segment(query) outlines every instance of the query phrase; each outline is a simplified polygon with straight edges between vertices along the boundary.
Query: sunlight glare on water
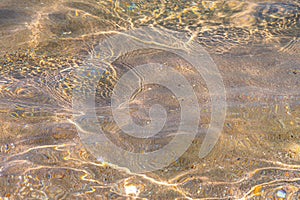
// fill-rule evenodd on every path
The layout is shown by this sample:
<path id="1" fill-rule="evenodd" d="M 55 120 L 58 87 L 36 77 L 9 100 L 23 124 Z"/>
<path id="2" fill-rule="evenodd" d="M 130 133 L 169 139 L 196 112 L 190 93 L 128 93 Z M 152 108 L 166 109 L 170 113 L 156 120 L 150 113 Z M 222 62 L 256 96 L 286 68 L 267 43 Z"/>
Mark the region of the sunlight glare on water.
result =
<path id="1" fill-rule="evenodd" d="M 246 0 L 213 1 L 105 0 L 1 0 L 0 8 L 0 199 L 225 199 L 300 199 L 300 44 L 299 40 L 300 26 L 300 4 L 297 0 L 285 1 L 276 0 L 266 1 Z M 208 146 L 204 154 L 199 153 L 204 142 Z M 156 157 L 145 157 L 157 151 Z M 194 64 L 199 62 L 200 72 Z M 106 146 L 108 141 L 115 146 Z M 173 147 L 166 150 L 170 143 Z"/>

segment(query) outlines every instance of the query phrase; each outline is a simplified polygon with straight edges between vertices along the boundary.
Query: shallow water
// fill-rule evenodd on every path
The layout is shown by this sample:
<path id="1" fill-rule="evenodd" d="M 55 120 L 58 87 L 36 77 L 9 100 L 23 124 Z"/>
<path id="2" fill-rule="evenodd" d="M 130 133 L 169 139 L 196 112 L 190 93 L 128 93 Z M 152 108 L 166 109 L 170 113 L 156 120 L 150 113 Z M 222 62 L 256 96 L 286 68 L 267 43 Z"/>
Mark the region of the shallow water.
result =
<path id="1" fill-rule="evenodd" d="M 2 0 L 0 4 L 0 144 L 0 199 L 193 199 L 300 199 L 300 45 L 299 41 L 300 19 L 300 4 L 296 1 L 198 1 L 125 1 L 23 0 Z M 119 127 L 112 115 L 110 105 L 114 87 L 125 73 L 138 66 L 151 63 L 159 63 L 174 69 L 186 78 L 194 92 L 200 108 L 200 119 L 196 136 L 192 138 L 192 131 L 178 132 L 181 118 L 181 101 L 192 100 L 190 96 L 176 100 L 174 91 L 157 84 L 143 84 L 150 76 L 159 77 L 172 86 L 174 79 L 160 69 L 145 77 L 135 74 L 143 87 L 131 96 L 130 113 L 134 122 L 141 126 L 147 126 L 151 120 L 150 106 L 158 103 L 165 108 L 168 119 L 157 135 L 145 139 L 126 134 L 120 129 L 128 127 L 126 123 Z M 212 122 L 214 109 L 212 97 L 221 98 L 221 94 L 212 92 L 206 79 L 198 73 L 189 60 L 179 56 L 172 49 L 189 51 L 197 49 L 198 44 L 206 50 L 199 49 L 204 55 L 208 55 L 218 69 L 226 92 L 226 117 L 216 144 L 205 158 L 199 158 L 199 151 Z M 97 135 L 88 135 L 94 132 L 92 124 L 100 125 L 106 137 L 116 145 L 127 152 L 134 152 L 141 156 L 160 150 L 176 137 L 192 140 L 187 149 L 166 166 L 159 167 L 160 163 L 125 160 L 128 165 L 136 168 L 121 165 L 119 161 L 125 158 L 127 154 L 119 154 L 98 144 Z M 128 30 L 135 32 L 144 27 L 150 27 L 155 31 L 134 35 L 143 39 L 141 43 L 148 48 L 129 52 L 133 45 L 125 39 L 111 52 L 100 43 Z M 82 106 L 92 90 L 93 83 L 95 92 L 94 117 L 90 112 L 89 104 Z M 161 153 L 158 159 L 163 162 L 173 156 L 180 148 Z M 149 44 L 161 37 L 161 49 L 156 49 Z M 157 170 L 138 173 L 133 169 L 152 167 Z M 164 30 L 175 37 L 169 37 L 156 30 Z M 102 58 L 114 61 L 103 66 Z M 160 112 L 158 122 L 165 120 Z M 211 75 L 209 66 L 206 76 Z M 124 50 L 129 51 L 125 54 L 119 54 Z M 94 74 L 95 67 L 100 74 Z"/>

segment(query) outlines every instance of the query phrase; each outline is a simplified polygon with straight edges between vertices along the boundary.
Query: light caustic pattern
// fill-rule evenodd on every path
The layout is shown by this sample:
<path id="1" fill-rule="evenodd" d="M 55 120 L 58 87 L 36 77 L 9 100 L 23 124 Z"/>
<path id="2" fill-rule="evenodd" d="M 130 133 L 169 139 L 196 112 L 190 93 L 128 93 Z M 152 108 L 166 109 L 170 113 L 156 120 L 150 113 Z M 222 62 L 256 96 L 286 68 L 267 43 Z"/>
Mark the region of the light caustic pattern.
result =
<path id="1" fill-rule="evenodd" d="M 258 162 L 265 162 L 278 167 L 265 167 L 247 172 L 244 177 L 233 181 L 219 181 L 211 180 L 206 176 L 198 174 L 201 170 L 201 166 L 197 166 L 179 173 L 168 179 L 164 179 L 157 174 L 140 174 L 132 173 L 127 169 L 114 166 L 108 167 L 107 163 L 91 162 L 87 152 L 80 150 L 82 148 L 75 143 L 68 143 L 61 145 L 47 145 L 30 148 L 7 157 L 6 165 L 1 167 L 1 177 L 8 178 L 17 186 L 14 190 L 6 190 L 6 196 L 14 198 L 27 198 L 29 197 L 38 199 L 64 197 L 74 197 L 105 198 L 109 196 L 114 197 L 143 197 L 156 198 L 165 193 L 179 197 L 190 199 L 202 198 L 207 199 L 226 199 L 230 198 L 239 199 L 272 198 L 282 194 L 291 199 L 295 199 L 299 198 L 299 183 L 298 185 L 300 171 L 299 166 L 272 162 L 265 160 L 258 160 Z M 49 158 L 47 159 L 40 157 L 39 164 L 33 159 L 29 160 L 21 160 L 30 154 L 36 157 L 44 154 L 48 152 Z M 61 159 L 58 165 L 50 165 L 45 162 L 52 162 L 54 163 Z M 15 168 L 16 166 L 26 167 L 26 169 Z M 290 183 L 282 188 L 283 182 Z M 72 191 L 68 191 L 67 187 L 73 187 Z M 151 190 L 158 191 L 151 194 Z M 78 151 L 80 154 L 73 154 Z M 252 182 L 256 179 L 256 183 Z"/>
<path id="2" fill-rule="evenodd" d="M 0 68 L 0 199 L 112 199 L 138 197 L 148 199 L 299 199 L 300 126 L 299 87 L 299 2 L 293 0 L 288 3 L 265 1 L 164 1 L 112 1 L 79 0 L 33 1 L 3 0 L 0 4 L 1 43 L 0 54 L 8 53 L 1 58 Z M 185 138 L 187 134 L 180 134 L 177 129 L 167 129 L 181 121 L 171 115 L 181 113 L 173 105 L 190 107 L 194 103 L 194 98 L 184 98 L 190 101 L 173 100 L 175 86 L 181 97 L 189 93 L 189 85 L 181 78 L 185 77 L 199 99 L 199 89 L 197 80 L 206 76 L 207 71 L 197 72 L 196 66 L 186 65 L 190 61 L 182 55 L 196 49 L 194 38 L 210 52 L 222 75 L 227 93 L 227 114 L 222 134 L 214 148 L 204 159 L 200 159 L 201 145 L 206 144 L 201 137 L 194 139 L 187 152 L 166 168 L 141 174 L 142 160 L 127 160 L 134 166 L 126 166 L 125 157 L 122 164 L 111 157 L 116 151 L 115 147 L 143 156 L 155 151 L 163 152 L 163 147 L 172 143 L 169 137 L 159 145 L 162 134 L 155 136 L 154 148 L 143 151 L 146 146 L 141 145 L 137 149 L 125 148 L 128 140 L 116 140 L 126 135 L 134 139 L 132 147 L 147 139 L 142 136 L 151 136 L 165 124 L 168 128 L 160 131 L 175 139 Z M 92 106 L 78 109 L 73 121 L 71 103 L 73 87 L 80 85 L 87 93 L 96 91 L 95 113 Z M 130 58 L 136 56 L 145 61 L 138 65 L 126 63 L 120 53 L 131 40 L 134 46 L 159 49 L 153 53 L 150 49 L 147 56 L 141 51 L 128 52 Z M 175 32 L 158 33 L 150 38 L 134 32 L 121 32 L 151 25 L 187 33 L 192 38 L 186 38 Z M 102 152 L 106 157 L 96 155 L 100 148 L 92 148 L 97 142 L 97 135 L 101 127 L 114 145 L 109 147 L 112 152 Z M 180 140 L 178 151 L 162 162 L 146 165 L 150 171 L 163 166 L 180 154 L 191 140 Z M 199 103 L 201 132 L 209 127 L 210 121 L 207 116 L 206 100 Z M 177 75 L 181 88 L 172 79 L 146 76 L 154 71 L 158 74 Z M 109 44 L 111 34 L 122 40 L 117 46 L 98 44 L 105 39 Z M 110 98 L 115 94 L 115 115 L 107 107 L 106 97 Z M 117 123 L 123 132 L 110 125 L 111 119 L 120 114 L 125 118 Z M 152 81 L 163 83 L 174 83 L 165 94 L 164 86 L 144 85 Z M 187 63 L 169 66 L 170 61 L 181 56 Z M 136 115 L 138 109 L 147 111 L 144 123 Z M 77 73 L 84 82 L 79 82 L 74 73 L 79 66 L 85 66 L 84 71 Z M 126 99 L 137 86 L 134 81 L 139 81 L 140 90 L 136 91 L 128 103 Z M 156 56 L 160 54 L 159 62 L 146 62 L 150 54 Z M 88 60 L 80 53 L 89 51 L 95 56 Z M 97 75 L 102 77 L 94 91 L 90 87 L 97 83 Z M 78 102 L 85 102 L 86 93 L 79 96 Z M 132 84 L 132 88 L 124 87 L 121 80 Z M 113 86 L 117 86 L 121 91 L 111 94 Z M 146 102 L 147 97 L 163 101 Z M 140 133 L 133 130 L 140 126 L 144 128 Z M 155 41 L 156 36 L 165 37 L 162 41 Z M 116 66 L 110 65 L 118 56 L 122 57 L 115 62 Z M 149 71 L 143 69 L 144 64 L 148 64 Z M 76 128 L 81 128 L 79 139 Z M 129 117 L 128 112 L 134 116 L 131 122 Z M 166 120 L 165 112 L 172 119 Z M 124 74 L 124 79 L 115 76 Z M 198 51 L 205 54 L 199 46 Z M 149 45 L 145 40 L 154 42 Z M 222 54 L 213 55 L 217 51 Z"/>
<path id="3" fill-rule="evenodd" d="M 74 115 L 76 123 L 81 139 L 88 149 L 90 149 L 95 156 L 116 165 L 129 168 L 130 171 L 137 172 L 144 172 L 157 170 L 167 166 L 181 156 L 188 148 L 197 134 L 200 121 L 200 107 L 192 86 L 184 76 L 171 67 L 156 63 L 148 63 L 140 66 L 134 67 L 124 74 L 117 82 L 112 92 L 111 99 L 111 106 L 113 118 L 121 129 L 126 133 L 134 137 L 143 138 L 149 138 L 155 136 L 165 125 L 167 112 L 159 105 L 154 105 L 149 109 L 150 123 L 145 126 L 140 126 L 134 123 L 130 115 L 129 108 L 129 104 L 136 91 L 142 90 L 141 85 L 157 84 L 163 86 L 171 91 L 180 102 L 180 121 L 177 133 L 173 133 L 174 137 L 170 142 L 161 149 L 156 151 L 139 154 L 123 150 L 107 138 L 97 122 L 95 107 L 96 84 L 100 81 L 101 76 L 96 76 L 88 83 L 95 84 L 88 87 L 92 90 L 85 95 L 83 90 L 75 88 L 73 96 L 73 109 L 80 112 L 84 115 Z M 198 44 L 183 34 L 155 28 L 143 28 L 119 34 L 107 39 L 99 45 L 92 61 L 93 65 L 78 70 L 78 75 L 82 80 L 79 82 L 87 82 L 86 71 L 91 71 L 95 74 L 102 74 L 97 72 L 109 67 L 118 57 L 127 53 L 142 49 L 157 49 L 167 51 L 181 57 L 191 64 L 205 81 L 211 96 L 212 110 L 211 123 L 200 150 L 199 156 L 203 158 L 211 151 L 220 136 L 225 118 L 226 110 L 225 88 L 219 71 L 207 52 Z M 84 122 L 83 118 L 94 118 L 88 123 Z"/>

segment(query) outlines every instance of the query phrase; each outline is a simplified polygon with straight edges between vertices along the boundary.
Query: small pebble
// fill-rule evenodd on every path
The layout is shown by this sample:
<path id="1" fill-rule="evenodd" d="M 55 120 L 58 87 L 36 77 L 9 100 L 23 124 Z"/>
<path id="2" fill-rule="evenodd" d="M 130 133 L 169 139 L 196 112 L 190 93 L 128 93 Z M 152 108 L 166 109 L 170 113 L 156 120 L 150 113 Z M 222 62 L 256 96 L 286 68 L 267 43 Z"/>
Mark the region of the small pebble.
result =
<path id="1" fill-rule="evenodd" d="M 286 191 L 282 189 L 278 191 L 277 192 L 276 194 L 278 198 L 286 198 Z"/>
<path id="2" fill-rule="evenodd" d="M 262 188 L 262 186 L 256 186 L 254 190 L 254 195 L 257 196 L 261 196 Z"/>
<path id="3" fill-rule="evenodd" d="M 132 185 L 128 185 L 126 186 L 125 187 L 125 191 L 126 195 L 137 195 L 138 194 L 138 190 L 136 186 Z"/>

